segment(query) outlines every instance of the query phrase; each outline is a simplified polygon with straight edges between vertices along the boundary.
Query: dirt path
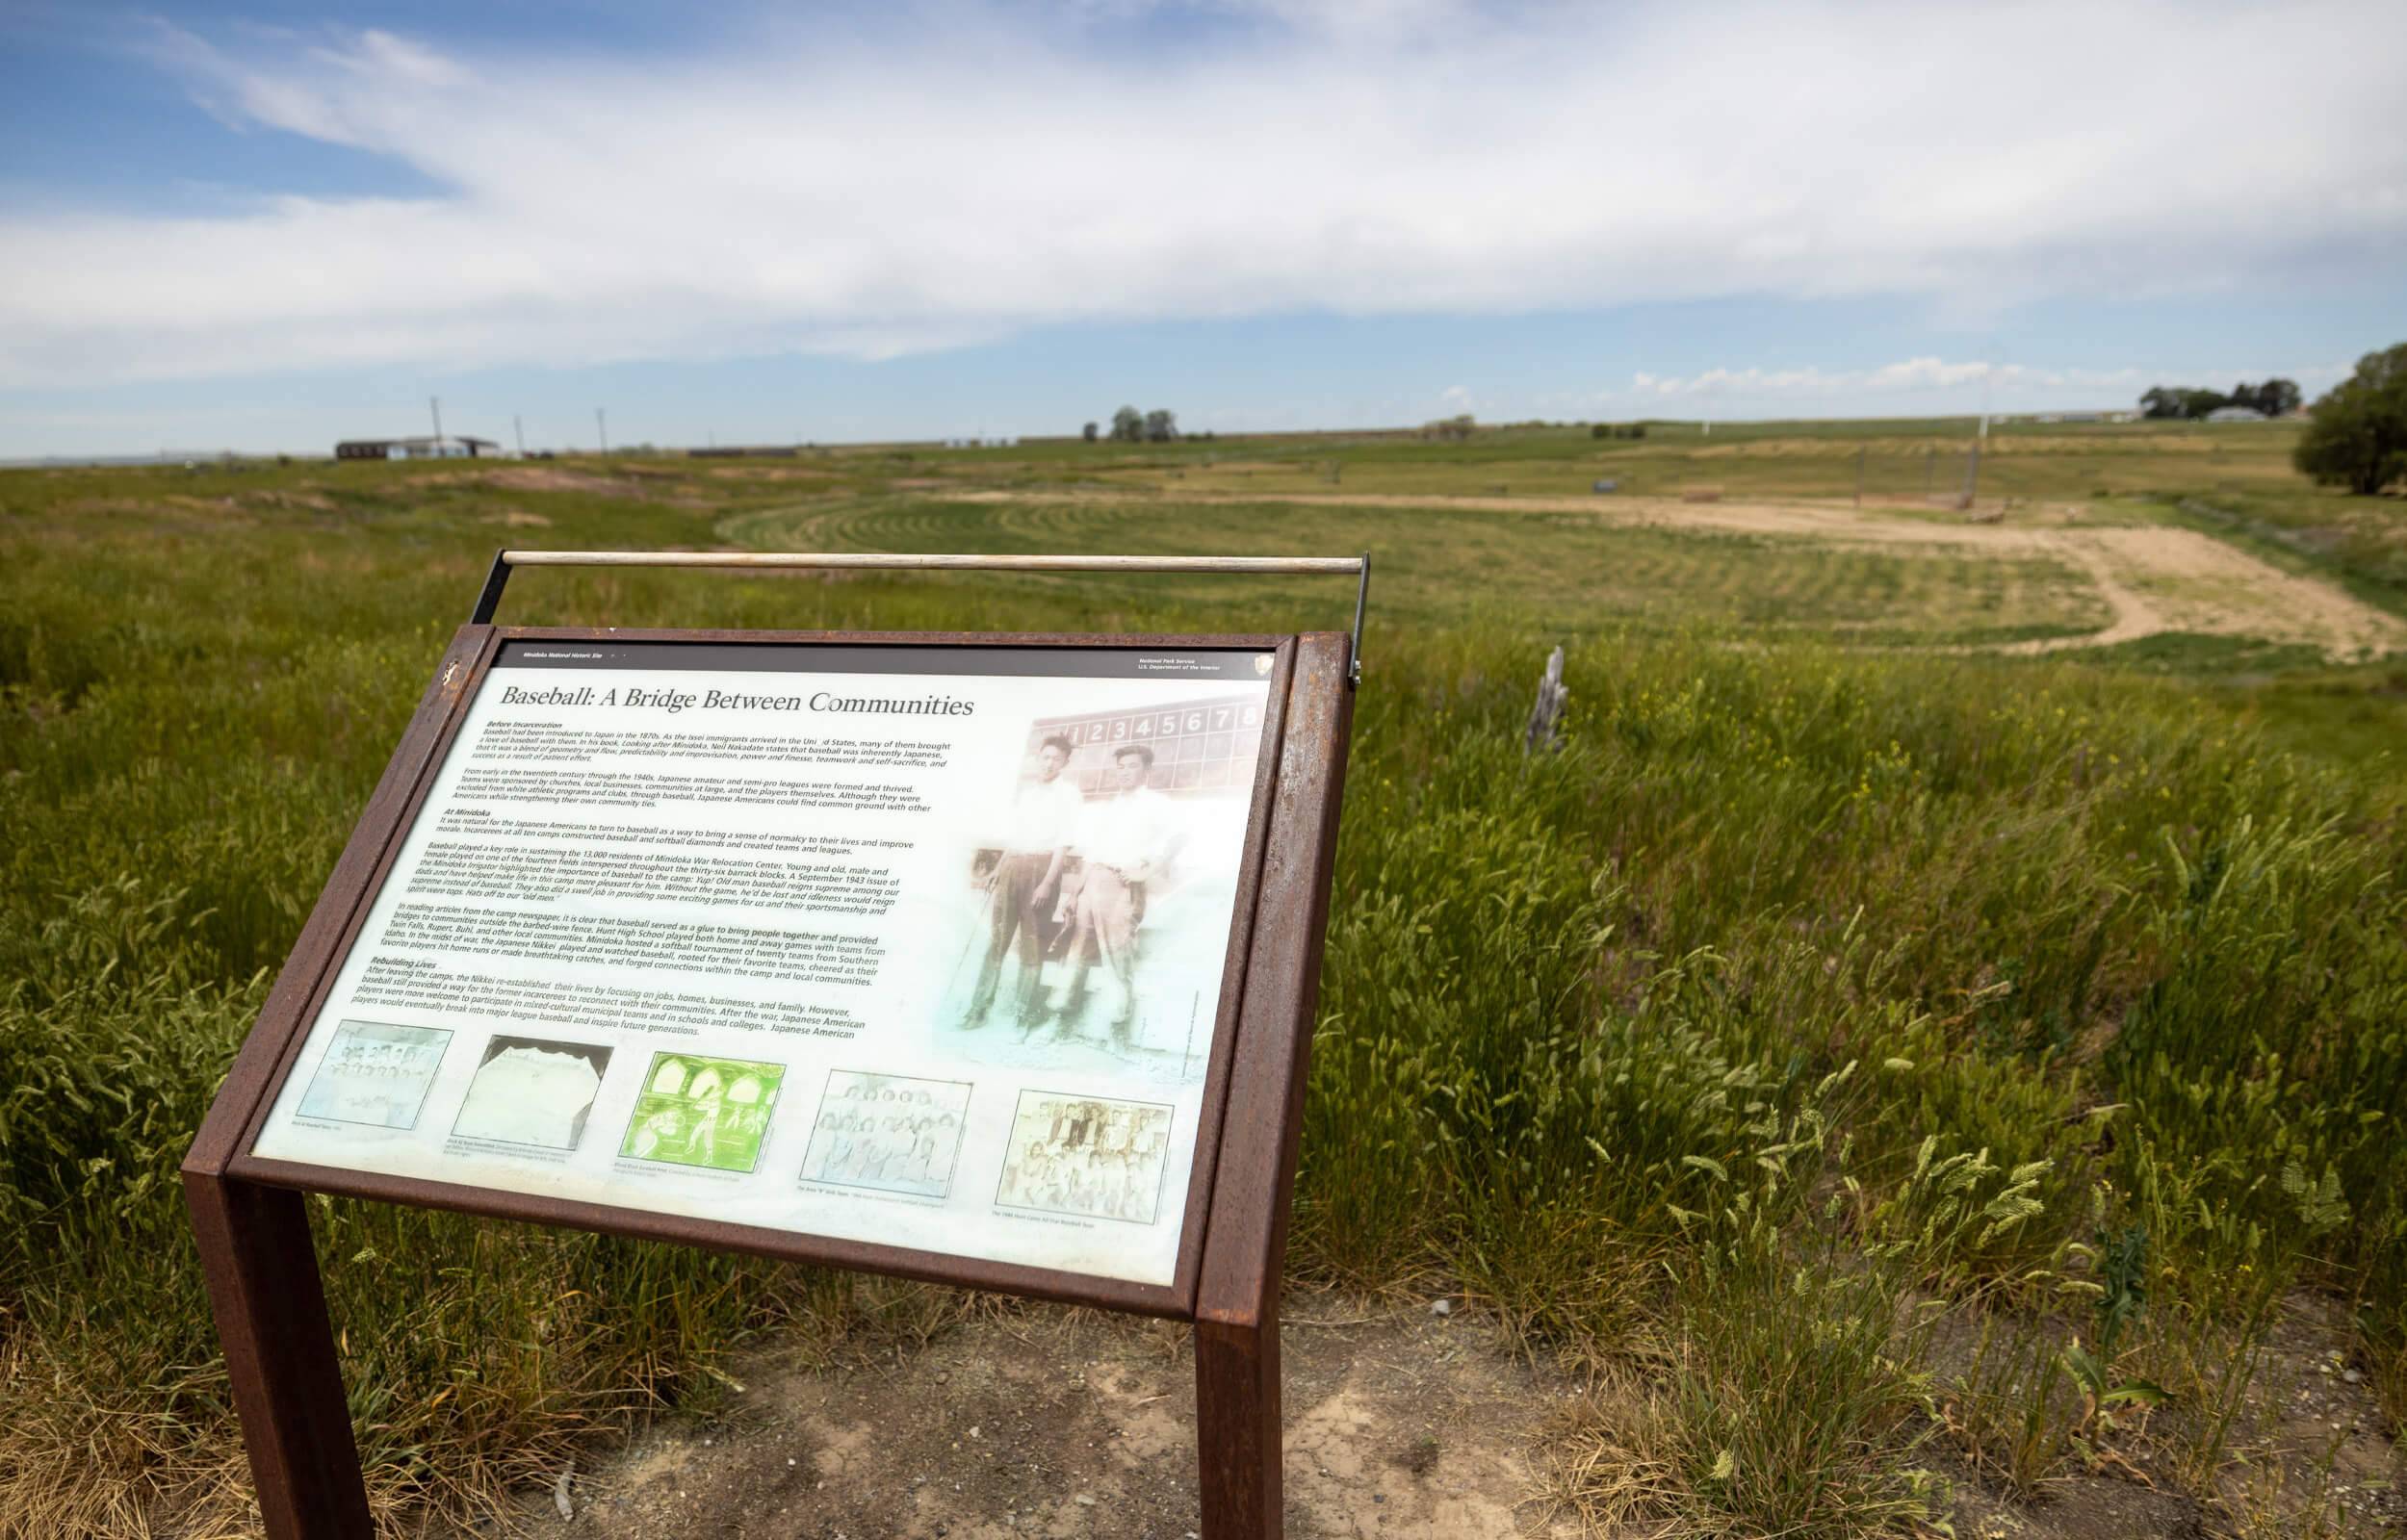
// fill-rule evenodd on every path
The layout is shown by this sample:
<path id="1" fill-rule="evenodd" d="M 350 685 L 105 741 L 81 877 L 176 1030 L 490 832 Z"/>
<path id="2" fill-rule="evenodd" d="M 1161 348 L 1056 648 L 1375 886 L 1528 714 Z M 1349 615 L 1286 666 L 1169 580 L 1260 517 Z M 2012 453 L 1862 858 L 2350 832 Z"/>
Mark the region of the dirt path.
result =
<path id="1" fill-rule="evenodd" d="M 840 1364 L 806 1369 L 765 1355 L 733 1367 L 742 1389 L 715 1424 L 666 1423 L 567 1481 L 565 1520 L 551 1494 L 531 1494 L 501 1530 L 541 1540 L 1192 1540 L 1200 1529 L 1192 1357 L 1184 1327 L 1087 1311 L 987 1303 L 921 1347 L 861 1344 Z M 1567 1540 L 1584 1532 L 1566 1497 L 1587 1429 L 1619 1445 L 1626 1404 L 1515 1356 L 1485 1313 L 1369 1308 L 1324 1293 L 1289 1294 L 1284 1356 L 1286 1531 L 1295 1540 Z M 2227 1506 L 2214 1525 L 2171 1476 L 2182 1427 L 2163 1446 L 2134 1430 L 2115 1436 L 2116 1461 L 2060 1469 L 2038 1502 L 2015 1502 L 1986 1482 L 1946 1435 L 1915 1453 L 1953 1486 L 1954 1533 L 1985 1540 L 2174 1540 L 2202 1533 L 2407 1533 L 2400 1463 L 2373 1387 L 2354 1357 L 2345 1310 L 2301 1294 L 2284 1311 L 2232 1436 L 2240 1458 L 2216 1483 Z M 1593 1512 L 1592 1540 L 1656 1540 L 1660 1524 L 1617 1525 Z"/>
<path id="2" fill-rule="evenodd" d="M 529 1503 L 527 1532 L 571 1540 L 676 1536 L 883 1537 L 1113 1537 L 1182 1540 L 1199 1529 L 1192 1357 L 1183 1329 L 1079 1311 L 1036 1308 L 973 1318 L 921 1349 L 841 1370 L 743 1370 L 739 1409 L 716 1429 L 660 1429 L 569 1488 L 574 1519 L 560 1522 L 549 1498 Z M 1505 1352 L 1493 1327 L 1474 1316 L 1435 1317 L 1423 1311 L 1362 1317 L 1333 1296 L 1291 1296 L 1284 1334 L 1288 1534 L 1302 1540 L 1388 1536 L 1457 1540 L 1564 1534 L 1527 1506 L 1540 1482 L 1540 1427 L 1571 1393 Z"/>
<path id="3" fill-rule="evenodd" d="M 1406 509 L 1437 507 L 1506 513 L 1580 514 L 1600 524 L 1806 538 L 1837 543 L 1920 549 L 1959 557 L 1982 552 L 2054 555 L 2083 572 L 2113 613 L 2109 626 L 2095 633 L 2008 645 L 2001 651 L 2036 652 L 2112 645 L 2168 631 L 2240 636 L 2313 646 L 2337 660 L 2407 649 L 2407 622 L 2363 603 L 2332 584 L 2294 575 L 2204 533 L 2162 526 L 2084 526 L 2058 511 L 2018 522 L 1973 524 L 1801 503 L 1677 501 L 1567 497 L 1419 496 L 1397 494 L 1229 494 L 1182 492 L 1161 496 L 1162 501 Z M 1094 502 L 1125 505 L 1145 494 L 992 490 L 952 493 L 958 500 L 976 502 Z"/>
<path id="4" fill-rule="evenodd" d="M 1996 651 L 2030 654 L 2115 645 L 2170 629 L 2161 613 L 2133 587 L 2125 583 L 2105 550 L 2087 541 L 2064 536 L 2050 549 L 2080 566 L 2088 576 L 2095 591 L 2109 608 L 2112 618 L 2105 629 L 2085 635 L 2042 638 L 2005 646 Z"/>

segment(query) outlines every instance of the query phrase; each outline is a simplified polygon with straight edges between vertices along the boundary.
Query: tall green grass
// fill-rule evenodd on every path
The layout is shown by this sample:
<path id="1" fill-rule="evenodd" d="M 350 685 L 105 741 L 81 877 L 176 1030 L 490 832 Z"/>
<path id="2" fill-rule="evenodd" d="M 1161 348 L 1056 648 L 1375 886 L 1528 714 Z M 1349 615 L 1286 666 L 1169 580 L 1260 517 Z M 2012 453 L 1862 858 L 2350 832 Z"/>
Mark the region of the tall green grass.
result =
<path id="1" fill-rule="evenodd" d="M 1378 629 L 1359 712 L 1291 1247 L 1296 1273 L 1361 1288 L 1466 1294 L 1500 1312 L 1526 1345 L 1621 1386 L 1572 1437 L 1600 1452 L 1580 1502 L 1736 1533 L 1856 1532 L 1945 1513 L 1930 1440 L 1943 1431 L 2024 1491 L 2137 1429 L 2066 1376 L 2099 1348 L 2104 1256 L 2139 1257 L 2100 1374 L 2165 1394 L 2146 1426 L 2169 1476 L 2212 1495 L 2277 1312 L 2298 1288 L 2344 1301 L 2395 1410 L 2407 1386 L 2407 1225 L 2394 1174 L 2407 1149 L 2407 916 L 2400 791 L 2387 764 L 2285 749 L 2220 695 L 2079 665 L 1849 654 L 1804 643 L 1735 650 L 1717 629 L 1574 639 L 1565 746 L 1532 758 L 1517 740 L 1546 638 L 1497 613 Z M 240 1513 L 229 1408 L 173 1176 L 185 1145 L 494 544 L 491 492 L 368 477 L 311 505 L 257 498 L 227 508 L 162 504 L 149 482 L 65 479 L 0 500 L 0 1535 L 116 1532 Z M 877 1290 L 797 1270 L 339 1201 L 313 1205 L 355 1417 L 385 1518 L 481 1512 L 584 1437 L 669 1400 L 714 1395 L 721 1357 L 765 1326 L 851 1331 L 889 1303 Z M 622 623 L 976 629 L 1277 627 L 1296 611 L 1289 592 L 1096 591 L 1065 584 L 528 577 L 510 614 Z M 588 492 L 542 500 L 557 544 L 703 544 L 725 507 Z M 115 496 L 150 512 L 59 509 Z"/>

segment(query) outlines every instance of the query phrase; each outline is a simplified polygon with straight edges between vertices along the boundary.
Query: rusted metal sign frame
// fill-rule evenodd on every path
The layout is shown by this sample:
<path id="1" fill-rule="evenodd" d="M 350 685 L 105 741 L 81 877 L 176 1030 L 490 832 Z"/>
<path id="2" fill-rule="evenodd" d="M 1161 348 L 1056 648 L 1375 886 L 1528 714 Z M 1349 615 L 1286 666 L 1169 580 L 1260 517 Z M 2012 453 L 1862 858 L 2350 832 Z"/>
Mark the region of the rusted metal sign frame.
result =
<path id="1" fill-rule="evenodd" d="M 268 1532 L 275 1540 L 370 1534 L 371 1521 L 303 1197 L 313 1191 L 653 1239 L 1190 1321 L 1196 1325 L 1200 1483 L 1207 1540 L 1253 1540 L 1281 1534 L 1279 1291 L 1351 720 L 1353 646 L 1343 631 L 1280 636 L 1125 636 L 604 629 L 467 625 L 453 638 L 191 1148 L 183 1167 L 184 1186 Z M 521 639 L 931 648 L 1275 648 L 1265 729 L 1177 1271 L 1171 1285 L 1149 1285 L 596 1204 L 261 1159 L 249 1150 L 484 678 L 506 642 Z"/>

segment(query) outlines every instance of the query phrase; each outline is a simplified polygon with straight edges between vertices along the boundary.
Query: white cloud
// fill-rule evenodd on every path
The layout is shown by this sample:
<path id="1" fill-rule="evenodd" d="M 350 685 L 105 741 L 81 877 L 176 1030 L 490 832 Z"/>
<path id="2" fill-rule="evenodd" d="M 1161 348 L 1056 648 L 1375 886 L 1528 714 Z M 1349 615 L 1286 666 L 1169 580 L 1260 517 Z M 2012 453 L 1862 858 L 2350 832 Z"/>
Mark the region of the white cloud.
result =
<path id="1" fill-rule="evenodd" d="M 2108 369 L 2040 366 L 1921 356 L 1867 368 L 1716 368 L 1682 376 L 1633 373 L 1627 388 L 1548 402 L 1558 412 L 1667 409 L 1669 403 L 1686 402 L 1702 411 L 1764 408 L 1810 415 L 1826 406 L 1852 411 L 1915 410 L 1963 413 L 1985 401 L 1999 410 L 2124 406 L 2151 384 L 2169 383 L 2216 387 L 2284 373 L 2313 398 L 2351 372 L 2349 364 L 2318 363 L 2281 369 L 2172 365 Z"/>
<path id="2" fill-rule="evenodd" d="M 2053 390 L 2091 388 L 2119 390 L 2138 383 L 2142 372 L 2133 369 L 2110 370 L 2045 369 L 1982 361 L 1953 361 L 1925 355 L 1867 369 L 1826 371 L 1815 366 L 1782 370 L 1715 368 L 1690 376 L 1659 376 L 1642 372 L 1632 377 L 1632 392 L 1643 397 L 1734 397 L 1754 399 L 1784 398 L 1848 398 L 1960 392 L 1972 386 L 2033 387 Z"/>
<path id="3" fill-rule="evenodd" d="M 663 62 L 532 50 L 503 56 L 372 32 L 318 42 L 258 34 L 232 47 L 164 29 L 150 51 L 227 121 L 353 146 L 408 164 L 445 191 L 424 199 L 278 198 L 213 217 L 28 215 L 0 227 L 0 387 L 50 387 L 383 362 L 447 367 L 815 351 L 872 358 L 964 344 L 1048 322 L 1233 316 L 1317 308 L 1356 314 L 1503 312 L 1731 295 L 1909 295 L 1965 309 L 2058 295 L 2127 296 L 2292 282 L 2298 273 L 2390 271 L 2407 244 L 2407 134 L 2394 66 L 2407 52 L 2407 7 L 2325 0 L 2257 12 L 2164 4 L 1806 8 L 1744 3 L 1709 13 L 1553 8 L 1511 13 L 1404 0 L 1366 13 L 1325 0 L 1259 0 L 1244 36 L 1178 50 L 1111 45 L 1109 17 L 1030 33 L 978 9 L 919 13 L 908 36 L 764 36 L 749 47 Z M 1912 360 L 1893 389 L 1954 367 Z"/>

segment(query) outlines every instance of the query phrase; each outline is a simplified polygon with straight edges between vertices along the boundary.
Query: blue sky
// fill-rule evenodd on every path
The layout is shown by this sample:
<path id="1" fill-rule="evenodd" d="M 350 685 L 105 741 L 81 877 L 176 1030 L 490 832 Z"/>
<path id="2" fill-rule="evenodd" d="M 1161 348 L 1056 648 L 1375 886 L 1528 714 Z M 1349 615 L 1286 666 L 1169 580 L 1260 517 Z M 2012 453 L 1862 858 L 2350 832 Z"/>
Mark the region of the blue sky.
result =
<path id="1" fill-rule="evenodd" d="M 819 11 L 539 4 L 115 8 L 0 4 L 0 457 L 227 448 L 323 451 L 335 437 L 421 430 L 436 395 L 450 428 L 558 448 L 592 444 L 597 404 L 619 444 L 1067 432 L 1126 401 L 1219 430 L 1403 424 L 1467 410 L 1487 420 L 1940 414 L 2123 404 L 2159 380 L 2213 385 L 2280 372 L 2322 390 L 2362 352 L 2407 338 L 2407 117 L 2394 70 L 2407 51 L 2407 6 L 2310 0 L 2277 8 L 2187 5 L 1553 7 L 1415 0 L 1101 0 L 1053 7 L 952 1 Z"/>

